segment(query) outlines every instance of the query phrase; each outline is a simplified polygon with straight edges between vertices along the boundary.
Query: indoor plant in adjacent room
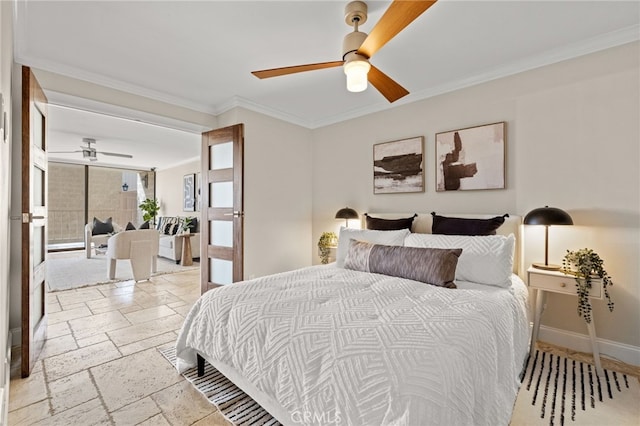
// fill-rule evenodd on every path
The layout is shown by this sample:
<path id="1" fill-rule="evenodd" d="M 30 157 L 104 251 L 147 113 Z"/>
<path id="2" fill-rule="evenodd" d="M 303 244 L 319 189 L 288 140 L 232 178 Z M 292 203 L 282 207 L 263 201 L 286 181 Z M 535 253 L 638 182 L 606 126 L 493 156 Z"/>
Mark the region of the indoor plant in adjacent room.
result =
<path id="1" fill-rule="evenodd" d="M 155 225 L 155 219 L 159 211 L 160 207 L 158 201 L 155 199 L 146 198 L 138 207 L 144 212 L 143 219 L 145 222 L 149 220 L 152 225 Z"/>
<path id="2" fill-rule="evenodd" d="M 331 252 L 331 248 L 332 249 L 336 248 L 338 241 L 337 235 L 333 232 L 324 232 L 321 236 L 318 242 L 319 255 L 321 259 L 321 264 L 328 264 Z"/>
<path id="3" fill-rule="evenodd" d="M 610 311 L 614 310 L 614 304 L 611 300 L 609 293 L 609 288 L 613 283 L 610 276 L 604 268 L 604 262 L 597 253 L 591 249 L 585 248 L 575 251 L 567 250 L 562 263 L 562 272 L 573 275 L 575 278 L 578 297 L 578 303 L 577 312 L 587 323 L 591 323 L 591 313 L 592 307 L 589 299 L 589 295 L 592 285 L 594 279 L 602 281 L 603 293 Z"/>
<path id="4" fill-rule="evenodd" d="M 181 225 L 181 233 L 184 234 L 189 234 L 191 229 L 191 226 L 193 218 L 191 217 L 186 217 L 182 220 Z"/>

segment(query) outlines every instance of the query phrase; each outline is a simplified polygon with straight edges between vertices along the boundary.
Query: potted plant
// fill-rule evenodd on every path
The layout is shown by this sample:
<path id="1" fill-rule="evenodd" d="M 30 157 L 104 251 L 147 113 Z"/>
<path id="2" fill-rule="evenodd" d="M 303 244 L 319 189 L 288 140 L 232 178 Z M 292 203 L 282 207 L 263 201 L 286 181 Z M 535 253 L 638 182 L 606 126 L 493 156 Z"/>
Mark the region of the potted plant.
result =
<path id="1" fill-rule="evenodd" d="M 587 323 L 591 323 L 591 313 L 592 307 L 588 296 L 591 288 L 593 279 L 600 279 L 602 283 L 603 293 L 607 301 L 609 311 L 613 311 L 615 305 L 611 300 L 608 289 L 613 283 L 610 276 L 604 268 L 603 264 L 604 262 L 597 253 L 590 249 L 585 248 L 575 251 L 567 250 L 562 262 L 562 272 L 575 276 L 578 299 L 578 303 L 577 312 Z"/>
<path id="2" fill-rule="evenodd" d="M 182 220 L 181 225 L 181 232 L 184 234 L 189 234 L 190 232 L 190 228 L 193 217 L 186 217 Z"/>
<path id="3" fill-rule="evenodd" d="M 338 236 L 333 232 L 323 232 L 318 242 L 319 254 L 322 264 L 329 264 L 329 258 L 331 253 L 331 249 L 336 247 L 338 242 Z"/>
<path id="4" fill-rule="evenodd" d="M 155 219 L 159 211 L 160 207 L 158 201 L 155 199 L 146 198 L 138 207 L 144 212 L 143 217 L 144 222 L 151 221 L 151 225 L 155 225 Z"/>

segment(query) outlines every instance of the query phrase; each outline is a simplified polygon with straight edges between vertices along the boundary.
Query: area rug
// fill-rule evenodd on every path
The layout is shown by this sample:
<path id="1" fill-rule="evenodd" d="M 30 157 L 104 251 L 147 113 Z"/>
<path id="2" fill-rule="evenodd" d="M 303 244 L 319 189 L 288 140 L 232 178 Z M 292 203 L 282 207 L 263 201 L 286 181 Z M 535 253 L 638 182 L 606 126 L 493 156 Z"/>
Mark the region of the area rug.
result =
<path id="1" fill-rule="evenodd" d="M 223 375 L 208 363 L 206 363 L 203 377 L 197 377 L 197 366 L 188 370 L 181 374 L 219 410 L 224 417 L 232 423 L 238 425 L 277 426 L 281 424 L 257 403 Z M 158 350 L 175 368 L 176 356 L 175 346 Z"/>
<path id="2" fill-rule="evenodd" d="M 597 375 L 594 366 L 562 356 L 537 350 L 534 356 L 529 359 L 516 402 L 511 422 L 511 426 L 532 425 L 618 425 L 640 425 L 640 383 L 637 377 L 605 369 L 603 377 Z"/>
<path id="3" fill-rule="evenodd" d="M 117 260 L 115 279 L 111 280 L 108 277 L 108 267 L 106 257 L 102 255 L 96 255 L 87 260 L 84 250 L 76 251 L 52 253 L 47 256 L 46 269 L 46 278 L 49 291 L 58 291 L 89 286 L 97 284 L 110 283 L 134 279 L 129 260 Z M 180 265 L 169 259 L 158 257 L 157 272 L 151 276 L 190 270 L 199 269 L 199 263 L 194 261 L 193 266 L 185 267 Z"/>

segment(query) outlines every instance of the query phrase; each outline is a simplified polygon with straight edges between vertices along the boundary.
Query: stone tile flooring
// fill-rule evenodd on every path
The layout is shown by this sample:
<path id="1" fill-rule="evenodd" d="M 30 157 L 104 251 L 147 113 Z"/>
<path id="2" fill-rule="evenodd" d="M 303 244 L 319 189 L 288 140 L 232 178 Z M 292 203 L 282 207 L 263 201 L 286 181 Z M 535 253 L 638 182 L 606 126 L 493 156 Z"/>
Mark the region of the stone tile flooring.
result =
<path id="1" fill-rule="evenodd" d="M 177 372 L 157 350 L 174 344 L 185 316 L 199 295 L 199 269 L 183 272 L 152 277 L 150 281 L 135 283 L 131 281 L 100 285 L 48 294 L 47 304 L 49 316 L 48 340 L 31 376 L 25 379 L 19 378 L 19 362 L 10 384 L 9 417 L 10 425 L 220 425 L 229 424 L 216 409 Z"/>

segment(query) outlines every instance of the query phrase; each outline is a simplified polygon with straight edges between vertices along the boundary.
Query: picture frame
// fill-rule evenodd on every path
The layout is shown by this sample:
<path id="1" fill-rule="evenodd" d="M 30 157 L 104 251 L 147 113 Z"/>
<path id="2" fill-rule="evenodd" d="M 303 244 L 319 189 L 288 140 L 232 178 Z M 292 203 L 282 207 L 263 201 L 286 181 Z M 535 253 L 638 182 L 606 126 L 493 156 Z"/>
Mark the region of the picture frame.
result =
<path id="1" fill-rule="evenodd" d="M 196 188 L 195 201 L 196 199 L 195 210 L 197 211 L 201 211 L 202 198 L 201 191 L 201 185 L 202 181 L 201 178 L 201 174 L 199 171 L 196 176 Z"/>
<path id="2" fill-rule="evenodd" d="M 374 194 L 424 192 L 425 188 L 424 179 L 424 137 L 418 136 L 405 139 L 375 144 L 373 148 L 373 172 Z"/>
<path id="3" fill-rule="evenodd" d="M 506 135 L 506 121 L 494 123 L 437 133 L 435 137 L 436 159 L 436 192 L 452 191 L 473 190 L 505 189 L 506 164 L 505 159 Z"/>
<path id="4" fill-rule="evenodd" d="M 195 211 L 196 204 L 195 195 L 195 173 L 184 175 L 183 180 L 183 211 L 188 211 L 190 212 Z"/>

